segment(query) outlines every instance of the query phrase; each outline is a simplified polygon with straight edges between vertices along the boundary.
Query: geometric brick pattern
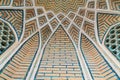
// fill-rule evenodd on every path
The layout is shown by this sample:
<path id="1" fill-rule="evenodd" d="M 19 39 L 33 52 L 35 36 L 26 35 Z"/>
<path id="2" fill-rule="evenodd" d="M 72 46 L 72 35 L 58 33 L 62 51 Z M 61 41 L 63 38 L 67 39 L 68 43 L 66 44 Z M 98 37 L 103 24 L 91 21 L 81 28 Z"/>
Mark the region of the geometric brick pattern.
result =
<path id="1" fill-rule="evenodd" d="M 29 39 L 29 40 L 24 43 L 24 45 L 22 45 L 22 46 L 15 54 L 12 58 L 11 60 L 10 58 L 10 60 L 7 64 L 4 69 L 3 68 L 0 74 L 0 79 L 3 80 L 14 80 L 12 79 L 16 80 L 14 79 L 21 80 L 25 80 L 26 75 L 28 72 L 31 65 L 32 61 L 33 60 L 35 55 L 38 48 L 39 42 L 39 36 L 37 32 L 36 34 Z"/>
<path id="2" fill-rule="evenodd" d="M 120 10 L 120 0 L 109 0 L 110 4 L 109 7 L 110 5 L 110 9 L 115 10 Z"/>
<path id="3" fill-rule="evenodd" d="M 120 25 L 116 25 L 118 26 L 115 26 L 111 29 L 107 35 L 107 36 L 104 43 L 106 47 L 110 50 L 115 57 L 120 61 L 120 45 L 119 47 L 120 43 L 120 39 L 119 41 L 120 35 Z"/>
<path id="4" fill-rule="evenodd" d="M 84 16 L 85 14 L 85 9 L 80 9 L 78 13 L 79 15 Z"/>
<path id="5" fill-rule="evenodd" d="M 40 18 L 39 16 L 39 22 L 40 26 L 43 26 L 46 22 L 47 24 L 47 20 L 45 16 L 41 16 Z"/>
<path id="6" fill-rule="evenodd" d="M 62 21 L 65 16 L 62 14 L 60 14 L 57 16 L 60 21 Z"/>
<path id="7" fill-rule="evenodd" d="M 95 34 L 94 28 L 94 24 L 93 24 L 89 22 L 85 21 L 83 26 L 83 30 L 95 41 L 96 40 L 95 36 L 94 32 Z"/>
<path id="8" fill-rule="evenodd" d="M 72 24 L 69 30 L 69 33 L 75 42 L 77 46 L 78 45 L 79 35 L 79 31 L 80 31 L 76 26 Z"/>
<path id="9" fill-rule="evenodd" d="M 94 1 L 90 1 L 88 4 L 88 8 L 94 8 L 95 4 L 95 2 Z"/>
<path id="10" fill-rule="evenodd" d="M 81 44 L 81 46 L 84 57 L 84 58 L 86 61 L 87 66 L 88 64 L 89 70 L 91 73 L 93 80 L 119 80 L 120 78 L 120 77 L 117 76 L 119 75 L 117 75 L 109 64 L 104 58 L 101 54 L 92 43 L 88 38 L 83 35 L 82 34 L 81 41 L 82 39 Z"/>
<path id="11" fill-rule="evenodd" d="M 42 42 L 41 40 L 42 43 L 42 47 L 52 32 L 49 25 L 47 25 L 41 29 L 41 36 Z"/>
<path id="12" fill-rule="evenodd" d="M 71 13 L 73 12 L 69 13 L 68 17 L 72 20 L 75 16 L 75 13 Z"/>
<path id="13" fill-rule="evenodd" d="M 100 39 L 101 43 L 103 39 L 105 34 L 110 27 L 111 26 L 119 22 L 120 22 L 120 15 L 118 14 L 102 13 L 98 13 L 97 16 L 98 21 L 97 19 L 98 22 L 97 23 L 98 31 Z"/>
<path id="14" fill-rule="evenodd" d="M 86 17 L 89 19 L 94 20 L 94 15 L 96 14 L 92 11 L 87 11 Z"/>
<path id="15" fill-rule="evenodd" d="M 47 14 L 48 19 L 52 19 L 50 18 L 54 17 L 54 14 L 50 12 L 48 13 Z"/>
<path id="16" fill-rule="evenodd" d="M 7 9 L 0 9 L 0 18 L 1 18 L 7 21 L 12 25 L 15 30 L 17 34 L 17 35 L 19 39 L 22 33 L 23 25 L 23 10 Z"/>
<path id="17" fill-rule="evenodd" d="M 25 0 L 25 5 L 28 6 L 33 6 L 32 0 Z"/>
<path id="18" fill-rule="evenodd" d="M 56 0 L 52 1 L 46 0 L 35 0 L 35 5 L 38 6 L 44 6 L 46 10 L 51 10 L 55 12 L 56 13 L 63 12 L 64 13 L 68 13 L 70 11 L 76 11 L 78 7 L 83 6 L 85 6 L 86 2 L 86 0 L 68 0 L 70 1 L 62 0 Z"/>
<path id="19" fill-rule="evenodd" d="M 16 6 L 17 7 L 25 5 L 24 4 L 24 0 L 13 0 L 12 6 Z"/>
<path id="20" fill-rule="evenodd" d="M 120 67 L 119 63 L 120 59 L 119 42 L 120 35 L 119 35 L 120 13 L 119 14 L 120 6 L 120 0 L 0 0 L 0 58 L 0 80 L 119 80 L 120 74 Z M 13 35 L 13 37 L 10 36 Z"/>
<path id="21" fill-rule="evenodd" d="M 70 20 L 68 18 L 64 18 L 62 21 L 63 26 L 66 28 L 70 25 Z"/>
<path id="22" fill-rule="evenodd" d="M 25 29 L 24 33 L 25 31 L 24 35 L 23 39 L 24 39 L 28 37 L 38 29 L 37 26 L 36 20 L 34 20 L 27 22 L 25 25 Z"/>
<path id="23" fill-rule="evenodd" d="M 43 80 L 69 80 L 67 79 L 72 80 L 72 79 L 75 80 L 83 80 L 83 77 L 81 67 L 79 61 L 78 61 L 76 52 L 74 47 L 71 41 L 66 33 L 60 25 L 59 27 L 54 34 L 50 39 L 45 48 L 41 62 L 37 73 L 36 79 L 38 80 L 42 79 Z"/>
<path id="24" fill-rule="evenodd" d="M 37 10 L 37 14 L 40 15 L 44 13 L 43 9 L 42 8 L 38 8 Z"/>
<path id="25" fill-rule="evenodd" d="M 0 0 L 0 6 L 9 6 L 11 2 L 11 0 Z"/>
<path id="26" fill-rule="evenodd" d="M 58 24 L 58 20 L 54 18 L 54 19 L 50 21 L 50 23 L 53 29 L 55 29 L 56 28 Z"/>
<path id="27" fill-rule="evenodd" d="M 34 9 L 26 9 L 26 20 L 27 20 L 31 18 L 35 17 L 35 13 Z"/>
<path id="28" fill-rule="evenodd" d="M 74 22 L 78 27 L 82 27 L 81 26 L 83 20 L 84 19 L 79 16 L 76 16 L 74 20 Z"/>
<path id="29" fill-rule="evenodd" d="M 106 0 L 97 0 L 97 6 L 96 7 L 100 9 L 107 9 L 107 5 Z"/>
<path id="30" fill-rule="evenodd" d="M 0 20 L 0 56 L 5 50 L 6 52 L 6 49 L 10 47 L 15 41 L 15 35 L 14 35 L 12 30 L 11 30 L 9 25 L 4 22 Z"/>

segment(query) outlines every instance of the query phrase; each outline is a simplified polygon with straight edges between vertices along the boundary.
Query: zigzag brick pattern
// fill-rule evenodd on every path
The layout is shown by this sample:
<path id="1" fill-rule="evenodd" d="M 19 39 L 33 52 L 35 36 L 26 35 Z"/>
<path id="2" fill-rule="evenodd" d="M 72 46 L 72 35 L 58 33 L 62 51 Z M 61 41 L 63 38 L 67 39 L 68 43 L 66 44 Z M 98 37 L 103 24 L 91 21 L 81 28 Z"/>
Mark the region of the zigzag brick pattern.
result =
<path id="1" fill-rule="evenodd" d="M 101 54 L 92 43 L 86 36 L 82 35 L 81 40 L 81 44 L 82 52 L 84 56 L 85 61 L 86 59 L 86 63 L 88 66 L 89 70 L 91 73 L 93 80 L 119 80 L 120 79 L 117 74 L 116 74 L 112 68 L 109 64 Z"/>
<path id="2" fill-rule="evenodd" d="M 79 31 L 80 31 L 76 26 L 72 24 L 70 27 L 69 32 L 69 33 L 73 39 L 77 46 L 78 46 L 79 35 Z"/>
<path id="3" fill-rule="evenodd" d="M 52 32 L 49 25 L 47 25 L 41 29 L 41 34 L 42 46 L 45 44 L 43 43 L 45 43 Z"/>
<path id="4" fill-rule="evenodd" d="M 26 20 L 30 19 L 31 18 L 35 17 L 35 12 L 34 8 L 30 9 L 26 9 Z"/>
<path id="5" fill-rule="evenodd" d="M 36 20 L 31 20 L 33 21 L 28 22 L 25 24 L 25 28 L 23 40 L 30 36 L 32 34 L 38 29 L 37 25 Z"/>
<path id="6" fill-rule="evenodd" d="M 13 0 L 12 6 L 18 7 L 23 6 L 24 6 L 24 0 Z"/>
<path id="7" fill-rule="evenodd" d="M 23 25 L 23 10 L 19 10 L 9 9 L 0 9 L 0 18 L 1 18 L 9 22 L 14 28 L 17 34 L 18 38 L 20 38 L 22 33 Z"/>
<path id="8" fill-rule="evenodd" d="M 52 1 L 46 0 L 35 0 L 35 5 L 38 6 L 44 6 L 46 10 L 51 10 L 55 12 L 56 13 L 63 12 L 64 13 L 68 13 L 70 11 L 75 11 L 79 8 L 78 7 L 82 6 L 80 7 L 85 6 L 86 2 L 86 0 L 56 0 Z"/>
<path id="9" fill-rule="evenodd" d="M 107 5 L 106 0 L 97 0 L 97 6 L 95 6 L 99 9 L 107 9 Z"/>
<path id="10" fill-rule="evenodd" d="M 103 39 L 105 34 L 110 27 L 111 26 L 119 22 L 120 22 L 120 15 L 118 14 L 102 13 L 98 13 L 97 16 L 98 21 L 97 19 L 98 34 L 100 39 L 101 43 Z"/>
<path id="11" fill-rule="evenodd" d="M 0 0 L 0 6 L 9 6 L 11 2 L 11 0 Z"/>
<path id="12" fill-rule="evenodd" d="M 3 69 L 2 70 L 0 74 L 0 79 L 5 80 L 16 80 L 14 79 L 21 80 L 25 80 L 26 75 L 28 72 L 31 65 L 32 61 L 33 60 L 35 55 L 38 48 L 39 42 L 39 36 L 37 32 L 35 35 L 31 37 L 28 41 L 27 40 L 23 46 L 22 44 L 22 46 L 10 60 L 7 64 L 5 68 Z"/>
<path id="13" fill-rule="evenodd" d="M 120 10 L 120 0 L 109 0 L 110 5 L 109 5 L 112 11 L 113 10 Z"/>
<path id="14" fill-rule="evenodd" d="M 25 0 L 25 5 L 28 6 L 33 6 L 33 4 L 32 0 Z"/>
<path id="15" fill-rule="evenodd" d="M 83 26 L 83 30 L 95 41 L 96 41 L 95 32 L 94 28 L 94 24 L 93 24 L 89 22 L 85 21 Z"/>
<path id="16" fill-rule="evenodd" d="M 88 8 L 94 8 L 95 6 L 95 1 L 89 1 L 88 6 Z"/>

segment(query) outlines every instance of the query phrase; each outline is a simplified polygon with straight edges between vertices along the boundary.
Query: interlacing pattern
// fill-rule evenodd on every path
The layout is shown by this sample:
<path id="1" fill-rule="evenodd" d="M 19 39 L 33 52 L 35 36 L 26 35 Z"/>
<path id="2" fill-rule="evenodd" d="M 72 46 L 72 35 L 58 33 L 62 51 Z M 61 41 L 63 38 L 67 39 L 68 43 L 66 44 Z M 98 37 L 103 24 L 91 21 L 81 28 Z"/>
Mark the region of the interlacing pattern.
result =
<path id="1" fill-rule="evenodd" d="M 0 80 L 120 80 L 120 11 L 119 13 L 120 7 L 120 0 L 0 0 Z"/>

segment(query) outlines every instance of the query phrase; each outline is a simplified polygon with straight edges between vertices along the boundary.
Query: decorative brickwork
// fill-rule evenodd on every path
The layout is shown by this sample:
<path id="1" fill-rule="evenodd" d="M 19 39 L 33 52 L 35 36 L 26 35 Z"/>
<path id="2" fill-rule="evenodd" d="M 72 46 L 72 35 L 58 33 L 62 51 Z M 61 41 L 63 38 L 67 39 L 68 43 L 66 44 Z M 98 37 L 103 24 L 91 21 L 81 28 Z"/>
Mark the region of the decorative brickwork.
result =
<path id="1" fill-rule="evenodd" d="M 54 34 L 50 39 L 48 43 L 45 48 L 43 56 L 38 71 L 36 78 L 37 80 L 42 79 L 57 79 L 55 80 L 60 79 L 77 79 L 82 80 L 83 78 L 82 72 L 80 64 L 78 60 L 78 56 L 77 55 L 74 47 L 71 41 L 66 33 L 60 25 L 59 27 Z"/>
<path id="2" fill-rule="evenodd" d="M 120 80 L 120 31 L 119 27 L 120 25 L 120 0 L 0 0 L 0 80 Z"/>

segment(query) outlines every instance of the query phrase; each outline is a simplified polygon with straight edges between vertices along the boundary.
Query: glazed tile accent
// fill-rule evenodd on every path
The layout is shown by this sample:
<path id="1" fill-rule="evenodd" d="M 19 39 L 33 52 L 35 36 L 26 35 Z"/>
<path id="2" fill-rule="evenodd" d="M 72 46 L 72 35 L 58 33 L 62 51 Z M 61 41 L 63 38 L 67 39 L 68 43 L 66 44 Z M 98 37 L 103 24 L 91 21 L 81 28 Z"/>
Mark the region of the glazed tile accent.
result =
<path id="1" fill-rule="evenodd" d="M 120 80 L 120 34 L 119 28 L 120 26 L 120 0 L 0 0 L 0 80 Z"/>
<path id="2" fill-rule="evenodd" d="M 0 56 L 4 51 L 5 53 L 6 49 L 10 47 L 15 41 L 15 36 L 13 32 L 8 24 L 0 20 Z"/>
<path id="3" fill-rule="evenodd" d="M 116 25 L 118 26 L 113 26 L 113 29 L 112 27 L 106 37 L 105 42 L 104 42 L 107 48 L 111 51 L 114 56 L 115 54 L 115 56 L 120 62 L 120 50 L 119 52 L 120 48 L 119 43 L 120 45 L 119 41 L 120 43 L 119 38 L 120 40 L 120 25 Z"/>

